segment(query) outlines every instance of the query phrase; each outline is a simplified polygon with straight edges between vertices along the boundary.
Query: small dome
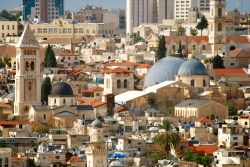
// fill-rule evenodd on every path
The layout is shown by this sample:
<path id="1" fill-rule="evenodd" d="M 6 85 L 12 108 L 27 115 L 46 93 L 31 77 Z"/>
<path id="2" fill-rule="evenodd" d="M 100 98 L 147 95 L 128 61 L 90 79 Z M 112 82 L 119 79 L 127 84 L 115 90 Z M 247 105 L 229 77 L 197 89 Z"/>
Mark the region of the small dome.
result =
<path id="1" fill-rule="evenodd" d="M 123 164 L 121 164 L 123 163 L 118 161 L 114 161 L 110 163 L 109 167 L 125 167 L 125 165 Z"/>
<path id="2" fill-rule="evenodd" d="M 206 67 L 198 60 L 194 59 L 190 59 L 186 61 L 180 66 L 178 73 L 178 75 L 208 75 Z"/>
<path id="3" fill-rule="evenodd" d="M 98 128 L 102 128 L 102 122 L 100 120 L 97 119 L 95 120 L 91 123 L 92 128 L 93 127 Z"/>
<path id="4" fill-rule="evenodd" d="M 165 81 L 171 81 L 175 80 L 175 75 L 177 75 L 179 68 L 184 61 L 183 59 L 175 57 L 168 56 L 164 58 L 163 58 L 154 64 L 149 71 L 145 79 L 145 87 L 149 87 Z"/>
<path id="5" fill-rule="evenodd" d="M 57 96 L 73 96 L 73 92 L 71 86 L 65 82 L 58 82 L 54 84 L 53 84 L 52 88 L 51 93 L 50 95 Z"/>

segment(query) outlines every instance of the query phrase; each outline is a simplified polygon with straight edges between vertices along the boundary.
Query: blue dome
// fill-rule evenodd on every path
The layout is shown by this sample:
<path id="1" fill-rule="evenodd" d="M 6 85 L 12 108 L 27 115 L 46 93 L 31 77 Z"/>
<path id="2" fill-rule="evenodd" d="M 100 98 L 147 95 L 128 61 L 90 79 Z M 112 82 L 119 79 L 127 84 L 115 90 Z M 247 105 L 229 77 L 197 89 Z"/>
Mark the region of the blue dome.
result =
<path id="1" fill-rule="evenodd" d="M 179 68 L 181 65 L 185 60 L 184 60 L 180 58 L 167 56 L 168 57 L 163 58 L 154 64 L 150 70 L 149 71 L 145 79 L 145 87 L 149 87 L 162 82 L 166 81 L 170 81 L 175 80 L 175 75 L 177 75 Z"/>
<path id="2" fill-rule="evenodd" d="M 208 75 L 206 67 L 198 60 L 194 59 L 190 59 L 186 61 L 180 66 L 178 73 L 178 75 Z"/>

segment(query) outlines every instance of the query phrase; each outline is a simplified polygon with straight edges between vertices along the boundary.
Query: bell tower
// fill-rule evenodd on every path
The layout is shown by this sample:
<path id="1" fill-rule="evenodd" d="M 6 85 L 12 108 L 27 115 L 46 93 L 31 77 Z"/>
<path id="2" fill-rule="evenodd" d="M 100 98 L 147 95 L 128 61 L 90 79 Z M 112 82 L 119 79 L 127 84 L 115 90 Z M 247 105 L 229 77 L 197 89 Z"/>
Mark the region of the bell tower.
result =
<path id="1" fill-rule="evenodd" d="M 219 54 L 222 56 L 224 56 L 226 51 L 226 0 L 210 0 L 210 8 L 209 27 L 209 43 L 211 47 L 212 55 L 213 56 Z"/>
<path id="2" fill-rule="evenodd" d="M 41 62 L 40 58 L 39 51 L 40 46 L 33 33 L 28 23 L 25 28 L 23 33 L 16 47 L 16 65 L 15 88 L 15 96 L 14 111 L 14 115 L 19 116 L 24 116 L 24 117 L 28 116 L 29 110 L 31 105 L 41 105 L 41 80 L 42 82 L 41 73 Z"/>

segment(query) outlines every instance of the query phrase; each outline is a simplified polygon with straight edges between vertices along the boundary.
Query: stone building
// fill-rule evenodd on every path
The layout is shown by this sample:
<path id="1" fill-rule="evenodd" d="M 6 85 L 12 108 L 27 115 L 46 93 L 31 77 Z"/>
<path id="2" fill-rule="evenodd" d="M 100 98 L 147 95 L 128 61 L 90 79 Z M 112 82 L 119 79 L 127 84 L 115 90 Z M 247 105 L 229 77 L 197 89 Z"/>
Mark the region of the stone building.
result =
<path id="1" fill-rule="evenodd" d="M 17 48 L 16 65 L 15 88 L 15 96 L 14 111 L 14 115 L 23 116 L 28 116 L 29 108 L 30 110 L 31 105 L 41 105 L 41 82 L 42 78 L 41 73 L 41 58 L 39 54 L 39 45 L 31 29 L 29 24 L 27 24 L 21 37 L 17 45 L 16 50 Z"/>
<path id="2" fill-rule="evenodd" d="M 79 23 L 75 24 L 69 23 L 67 20 L 59 19 L 50 23 L 32 24 L 30 26 L 34 33 L 35 37 L 39 40 L 46 40 L 52 38 L 75 38 L 87 35 L 99 37 L 107 36 L 106 37 L 112 36 L 116 33 L 115 32 L 114 24 L 94 23 Z"/>
<path id="3" fill-rule="evenodd" d="M 116 95 L 130 90 L 134 90 L 134 77 L 133 72 L 124 68 L 117 67 L 119 68 L 109 69 L 104 71 L 104 95 L 111 94 L 112 94 Z"/>
<path id="4" fill-rule="evenodd" d="M 200 118 L 204 117 L 208 118 L 212 120 L 216 119 L 223 120 L 228 117 L 228 107 L 217 102 L 210 100 L 192 99 L 188 99 L 190 100 L 186 100 L 176 105 L 175 108 L 174 115 L 177 117 L 185 117 L 183 118 L 190 117 Z"/>

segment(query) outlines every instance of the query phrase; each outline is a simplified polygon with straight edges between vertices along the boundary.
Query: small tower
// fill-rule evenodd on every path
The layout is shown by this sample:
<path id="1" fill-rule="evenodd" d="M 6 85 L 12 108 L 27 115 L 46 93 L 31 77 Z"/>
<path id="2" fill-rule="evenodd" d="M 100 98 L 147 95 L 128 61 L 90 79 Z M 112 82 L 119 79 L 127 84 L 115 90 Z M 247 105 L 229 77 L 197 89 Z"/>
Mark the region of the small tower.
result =
<path id="1" fill-rule="evenodd" d="M 92 122 L 89 134 L 90 138 L 90 144 L 86 150 L 85 152 L 87 156 L 87 167 L 107 167 L 107 157 L 108 151 L 107 146 L 104 140 L 103 130 L 103 126 L 101 121 L 97 119 L 96 120 Z"/>
<path id="2" fill-rule="evenodd" d="M 226 0 L 210 0 L 210 9 L 209 28 L 209 42 L 211 46 L 212 56 L 219 54 L 222 56 L 226 55 L 225 54 L 226 48 Z"/>
<path id="3" fill-rule="evenodd" d="M 39 48 L 40 48 L 39 44 L 30 28 L 29 24 L 27 24 L 21 37 L 16 47 L 16 53 L 17 51 L 16 60 L 16 65 L 15 88 L 15 96 L 14 111 L 14 115 L 19 116 L 27 116 L 31 105 L 40 105 L 41 103 L 41 62 L 39 52 Z"/>
<path id="4" fill-rule="evenodd" d="M 106 167 L 108 166 L 107 159 L 108 149 L 105 147 L 107 147 L 105 143 L 91 143 L 90 147 L 89 145 L 85 152 L 87 156 L 87 167 Z"/>

